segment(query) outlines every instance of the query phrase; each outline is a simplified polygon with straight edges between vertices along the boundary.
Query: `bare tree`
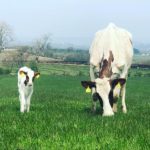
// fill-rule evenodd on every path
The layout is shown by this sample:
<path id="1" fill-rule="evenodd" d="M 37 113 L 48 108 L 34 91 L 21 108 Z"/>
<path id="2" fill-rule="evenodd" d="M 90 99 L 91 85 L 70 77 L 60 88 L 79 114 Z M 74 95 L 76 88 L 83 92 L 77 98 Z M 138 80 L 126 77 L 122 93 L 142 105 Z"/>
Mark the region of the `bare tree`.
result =
<path id="1" fill-rule="evenodd" d="M 12 41 L 12 30 L 9 25 L 4 22 L 0 22 L 0 51 L 5 49 L 5 48 L 10 41 Z"/>
<path id="2" fill-rule="evenodd" d="M 45 52 L 51 48 L 51 40 L 50 36 L 51 38 L 50 34 L 45 34 L 45 35 L 38 39 L 34 42 L 33 50 L 36 55 L 36 61 L 38 62 L 39 57 L 40 55 L 44 55 Z"/>

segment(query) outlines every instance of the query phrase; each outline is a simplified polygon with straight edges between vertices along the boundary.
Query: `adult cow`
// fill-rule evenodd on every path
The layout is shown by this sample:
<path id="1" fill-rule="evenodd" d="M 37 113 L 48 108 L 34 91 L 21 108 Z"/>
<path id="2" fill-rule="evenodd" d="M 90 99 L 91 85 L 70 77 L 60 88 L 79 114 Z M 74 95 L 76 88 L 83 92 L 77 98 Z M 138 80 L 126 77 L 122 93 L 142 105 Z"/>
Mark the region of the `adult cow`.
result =
<path id="1" fill-rule="evenodd" d="M 103 116 L 110 116 L 114 115 L 114 112 L 117 112 L 117 100 L 121 95 L 122 99 L 122 109 L 125 114 L 127 111 L 125 100 L 126 86 L 126 82 L 128 74 L 128 69 L 130 68 L 132 61 L 133 54 L 132 39 L 132 35 L 126 30 L 115 25 L 111 23 L 106 28 L 102 30 L 97 32 L 94 39 L 89 51 L 90 55 L 90 73 L 91 81 L 83 81 L 81 82 L 83 87 L 92 89 L 92 94 L 93 98 L 92 103 L 92 110 L 95 111 L 96 109 L 96 100 L 99 99 L 101 104 L 103 107 Z"/>

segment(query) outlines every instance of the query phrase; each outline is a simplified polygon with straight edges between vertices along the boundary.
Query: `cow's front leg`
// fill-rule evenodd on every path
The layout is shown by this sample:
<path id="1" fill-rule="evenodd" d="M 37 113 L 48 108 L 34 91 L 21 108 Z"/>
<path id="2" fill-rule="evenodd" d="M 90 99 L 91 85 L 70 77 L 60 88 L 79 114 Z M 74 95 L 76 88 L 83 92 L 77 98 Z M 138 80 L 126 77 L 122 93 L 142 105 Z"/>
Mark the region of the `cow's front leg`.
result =
<path id="1" fill-rule="evenodd" d="M 98 100 L 96 96 L 96 89 L 94 88 L 92 88 L 92 106 L 91 111 L 94 112 L 96 111 L 96 101 Z M 94 69 L 95 71 L 95 66 L 91 64 L 90 65 L 90 75 L 91 81 L 95 81 L 95 72 Z"/>
<path id="2" fill-rule="evenodd" d="M 125 100 L 126 88 L 126 84 L 124 84 L 121 90 L 122 104 L 122 109 L 123 113 L 127 113 L 127 110 Z"/>
<path id="3" fill-rule="evenodd" d="M 118 97 L 114 97 L 113 99 L 113 103 L 112 108 L 114 113 L 115 112 L 116 114 L 117 110 L 117 107 Z"/>
<path id="4" fill-rule="evenodd" d="M 115 112 L 116 114 L 117 110 L 117 102 L 115 103 L 113 103 L 113 112 Z"/>
<path id="5" fill-rule="evenodd" d="M 96 112 L 96 100 L 97 102 L 96 98 L 97 100 L 96 96 L 96 92 L 95 88 L 92 88 L 92 106 L 91 110 L 92 112 Z"/>

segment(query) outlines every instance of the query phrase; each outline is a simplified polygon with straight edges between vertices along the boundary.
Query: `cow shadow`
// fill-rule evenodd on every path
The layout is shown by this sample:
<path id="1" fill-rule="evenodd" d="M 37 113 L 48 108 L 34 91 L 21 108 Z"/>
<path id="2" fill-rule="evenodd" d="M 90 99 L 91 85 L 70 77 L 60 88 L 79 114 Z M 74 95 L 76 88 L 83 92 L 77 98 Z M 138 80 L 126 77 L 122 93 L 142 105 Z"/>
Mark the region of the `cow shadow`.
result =
<path id="1" fill-rule="evenodd" d="M 104 110 L 100 107 L 96 109 L 96 111 L 91 110 L 91 108 L 84 108 L 83 111 L 84 112 L 89 115 L 95 116 L 100 115 L 102 115 L 103 111 Z"/>

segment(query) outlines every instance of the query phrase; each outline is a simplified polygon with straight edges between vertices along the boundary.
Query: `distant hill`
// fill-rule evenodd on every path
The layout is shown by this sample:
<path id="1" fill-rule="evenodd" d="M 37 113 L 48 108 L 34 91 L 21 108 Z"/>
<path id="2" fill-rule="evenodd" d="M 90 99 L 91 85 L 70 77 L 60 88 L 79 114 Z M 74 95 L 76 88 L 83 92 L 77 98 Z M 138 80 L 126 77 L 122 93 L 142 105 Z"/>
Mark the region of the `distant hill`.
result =
<path id="1" fill-rule="evenodd" d="M 141 50 L 140 51 L 140 52 L 144 52 L 150 50 L 150 43 L 146 43 L 134 42 L 134 47 L 135 47 Z"/>
<path id="2" fill-rule="evenodd" d="M 140 54 L 140 50 L 136 48 L 132 49 L 134 50 L 134 54 Z"/>
<path id="3" fill-rule="evenodd" d="M 74 49 L 71 47 L 72 48 L 62 49 L 51 49 L 47 50 L 44 54 L 42 54 L 38 57 L 38 62 L 41 63 L 53 63 L 57 62 L 64 63 L 84 63 L 88 64 L 89 62 L 89 53 L 87 50 L 83 50 L 77 49 L 79 50 Z M 36 54 L 31 51 L 22 51 L 15 49 L 7 49 L 9 50 L 4 50 L 4 51 L 0 53 L 0 63 L 9 62 L 16 62 L 21 60 L 26 62 L 31 61 L 36 61 L 37 60 L 36 57 L 37 57 Z M 133 64 L 150 64 L 150 55 L 143 55 L 142 51 L 136 48 L 134 48 L 134 54 L 135 54 L 133 58 Z"/>
<path id="4" fill-rule="evenodd" d="M 22 53 L 24 52 L 21 53 L 19 50 L 15 49 L 7 49 L 5 50 L 0 53 L 0 62 L 5 62 L 9 61 L 7 62 L 12 61 L 17 61 L 21 56 L 23 60 L 26 61 L 31 61 L 36 60 L 36 56 L 33 54 L 26 52 Z M 50 62 L 57 61 L 61 61 L 61 60 L 49 57 L 47 57 L 39 56 L 39 62 Z"/>

